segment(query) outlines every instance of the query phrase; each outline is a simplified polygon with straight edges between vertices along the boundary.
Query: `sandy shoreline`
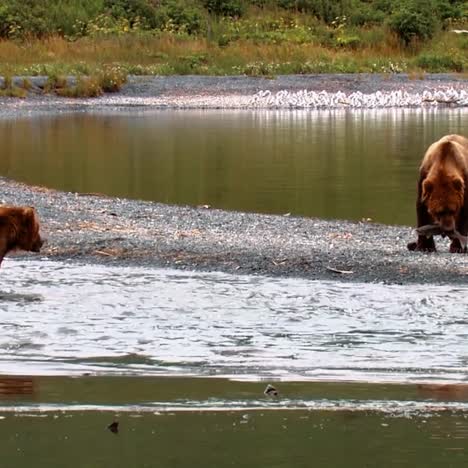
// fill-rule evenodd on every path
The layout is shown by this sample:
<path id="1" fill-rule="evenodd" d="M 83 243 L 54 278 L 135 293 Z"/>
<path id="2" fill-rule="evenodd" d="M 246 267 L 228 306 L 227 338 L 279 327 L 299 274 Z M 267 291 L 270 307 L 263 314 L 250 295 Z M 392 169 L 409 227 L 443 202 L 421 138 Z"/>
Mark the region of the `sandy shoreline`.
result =
<path id="1" fill-rule="evenodd" d="M 213 209 L 172 206 L 149 202 L 62 192 L 25 185 L 0 177 L 0 201 L 7 204 L 32 205 L 37 208 L 48 241 L 43 250 L 42 257 L 109 264 L 121 264 L 254 274 L 290 276 L 360 282 L 468 284 L 467 256 L 448 254 L 448 240 L 438 242 L 439 252 L 432 255 L 408 252 L 405 245 L 416 236 L 411 227 L 323 220 L 319 219 L 232 212 Z M 424 79 L 415 80 L 403 75 L 315 75 L 311 76 L 280 77 L 272 81 L 261 78 L 231 77 L 134 77 L 117 96 L 83 100 L 62 99 L 49 96 L 33 95 L 24 100 L 1 98 L 0 118 L 17 118 L 47 112 L 53 113 L 102 110 L 125 107 L 125 103 L 117 106 L 118 99 L 133 97 L 192 99 L 200 93 L 207 96 L 246 95 L 263 89 L 312 90 L 373 92 L 400 89 L 415 92 L 447 88 L 468 89 L 467 79 L 454 75 L 427 75 Z"/>

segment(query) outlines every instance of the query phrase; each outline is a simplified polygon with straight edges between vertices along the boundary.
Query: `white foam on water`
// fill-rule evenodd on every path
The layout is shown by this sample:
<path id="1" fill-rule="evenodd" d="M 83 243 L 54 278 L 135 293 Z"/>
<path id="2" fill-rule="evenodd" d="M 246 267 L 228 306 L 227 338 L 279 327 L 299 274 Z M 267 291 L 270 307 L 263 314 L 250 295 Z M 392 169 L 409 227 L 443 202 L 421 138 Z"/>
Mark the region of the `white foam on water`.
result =
<path id="1" fill-rule="evenodd" d="M 467 340 L 468 336 L 468 287 L 366 284 L 178 271 L 174 270 L 70 264 L 45 260 L 25 261 L 6 259 L 2 267 L 2 282 L 0 294 L 0 373 L 63 374 L 87 372 L 201 376 L 222 376 L 240 379 L 274 378 L 280 380 L 401 381 L 463 381 L 468 370 Z"/>

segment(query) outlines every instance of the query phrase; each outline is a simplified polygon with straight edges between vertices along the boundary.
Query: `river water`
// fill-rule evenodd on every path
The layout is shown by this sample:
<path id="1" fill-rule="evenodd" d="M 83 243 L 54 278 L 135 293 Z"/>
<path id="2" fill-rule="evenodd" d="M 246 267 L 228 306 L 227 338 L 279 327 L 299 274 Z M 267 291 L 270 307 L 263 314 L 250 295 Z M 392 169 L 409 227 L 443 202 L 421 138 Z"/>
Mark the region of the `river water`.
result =
<path id="1" fill-rule="evenodd" d="M 0 291 L 0 435 L 2 439 L 2 467 L 190 467 L 194 466 L 291 467 L 327 466 L 359 468 L 366 466 L 431 467 L 466 467 L 468 345 L 468 286 L 361 284 L 96 265 L 38 259 L 7 258 L 2 265 Z M 463 133 L 468 126 L 467 109 L 397 110 L 380 111 L 258 111 L 156 111 L 87 112 L 0 120 L 0 174 L 20 180 L 66 190 L 91 192 L 176 203 L 205 204 L 230 209 L 350 219 L 369 217 L 387 223 L 413 224 L 417 167 L 427 145 L 445 133 Z M 263 393 L 268 382 L 276 386 L 280 395 L 271 398 Z M 106 427 L 114 420 L 121 424 L 118 434 Z"/>
<path id="2" fill-rule="evenodd" d="M 379 466 L 411 467 L 418 465 L 436 468 L 448 460 L 451 467 L 466 465 L 465 441 L 468 433 L 467 336 L 468 288 L 447 286 L 356 284 L 166 270 L 93 265 L 7 258 L 4 263 L 0 296 L 0 430 L 3 467 L 30 467 L 96 466 L 135 467 L 243 466 L 308 467 L 312 458 L 321 466 L 362 468 L 370 458 Z M 280 395 L 271 397 L 264 394 L 267 383 L 274 384 Z M 118 433 L 112 433 L 107 427 L 114 421 L 119 423 Z"/>
<path id="3" fill-rule="evenodd" d="M 462 381 L 467 370 L 468 306 L 468 287 L 433 286 L 429 289 L 419 286 L 343 283 L 209 273 L 184 272 L 173 270 L 69 264 L 49 261 L 22 261 L 6 259 L 0 299 L 0 371 L 8 373 L 33 374 L 78 374 L 86 372 L 184 376 L 212 376 L 245 379 L 356 381 L 377 382 Z"/>
<path id="4" fill-rule="evenodd" d="M 388 224 L 413 225 L 418 166 L 426 148 L 434 141 L 448 133 L 464 133 L 468 127 L 468 108 L 419 109 L 299 111 L 285 110 L 271 111 L 157 110 L 113 110 L 53 114 L 30 117 L 0 119 L 0 139 L 2 143 L 1 174 L 26 182 L 69 191 L 104 193 L 113 196 L 194 205 L 206 204 L 223 209 L 358 220 L 368 218 Z"/>

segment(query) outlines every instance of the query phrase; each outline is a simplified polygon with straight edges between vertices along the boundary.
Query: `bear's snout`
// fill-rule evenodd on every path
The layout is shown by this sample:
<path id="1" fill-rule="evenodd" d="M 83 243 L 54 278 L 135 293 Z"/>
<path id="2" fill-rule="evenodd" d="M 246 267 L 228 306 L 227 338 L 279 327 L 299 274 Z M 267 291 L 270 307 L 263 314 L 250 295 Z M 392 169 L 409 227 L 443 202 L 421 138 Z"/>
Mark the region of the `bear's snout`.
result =
<path id="1" fill-rule="evenodd" d="M 38 236 L 32 246 L 31 251 L 38 253 L 40 252 L 40 250 L 44 243 L 44 240 L 39 236 Z"/>

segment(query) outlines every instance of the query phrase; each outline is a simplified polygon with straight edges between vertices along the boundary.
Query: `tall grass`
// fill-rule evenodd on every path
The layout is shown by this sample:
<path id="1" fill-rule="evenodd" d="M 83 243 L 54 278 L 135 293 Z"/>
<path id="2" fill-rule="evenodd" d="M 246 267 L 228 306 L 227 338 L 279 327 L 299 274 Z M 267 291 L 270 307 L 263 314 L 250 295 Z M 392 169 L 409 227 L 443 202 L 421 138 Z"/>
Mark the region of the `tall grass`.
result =
<path id="1" fill-rule="evenodd" d="M 190 35 L 181 30 L 149 31 L 136 28 L 111 34 L 106 31 L 89 36 L 50 35 L 40 39 L 31 37 L 23 40 L 0 40 L 0 75 L 49 75 L 102 76 L 111 68 L 122 74 L 148 74 L 152 75 L 193 74 L 230 75 L 234 74 L 265 75 L 296 73 L 349 72 L 382 72 L 387 73 L 404 72 L 445 71 L 464 72 L 468 70 L 467 38 L 441 29 L 433 39 L 422 42 L 413 42 L 411 47 L 405 47 L 395 34 L 380 24 L 361 27 L 349 24 L 342 18 L 336 23 L 328 25 L 309 15 L 272 8 L 267 11 L 257 8 L 241 19 L 212 18 L 204 34 Z M 76 7 L 83 15 L 98 11 L 105 0 L 79 0 Z M 68 1 L 56 1 L 56 15 L 63 14 L 63 21 L 69 21 L 73 12 Z M 109 90 L 114 86 L 108 83 Z"/>

